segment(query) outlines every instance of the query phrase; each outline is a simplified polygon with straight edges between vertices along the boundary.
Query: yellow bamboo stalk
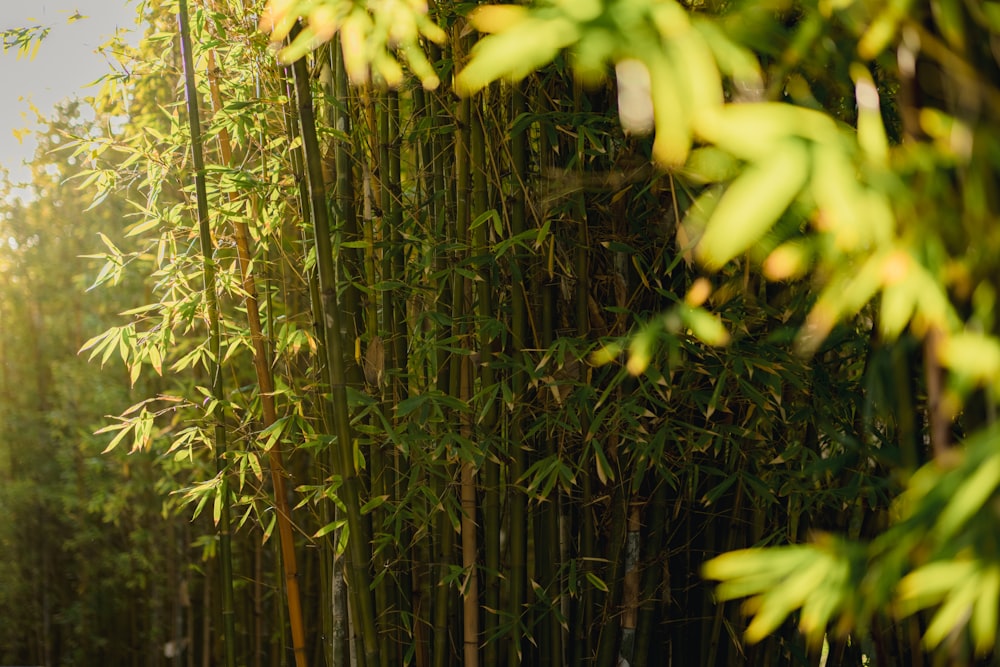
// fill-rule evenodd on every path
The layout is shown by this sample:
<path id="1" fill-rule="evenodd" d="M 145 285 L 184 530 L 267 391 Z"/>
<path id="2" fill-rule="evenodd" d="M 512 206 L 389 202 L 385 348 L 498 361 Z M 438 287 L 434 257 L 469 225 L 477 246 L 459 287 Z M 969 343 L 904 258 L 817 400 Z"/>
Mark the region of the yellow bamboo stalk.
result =
<path id="1" fill-rule="evenodd" d="M 308 667 L 304 624 L 302 615 L 293 529 L 285 479 L 288 475 L 284 465 L 280 444 L 276 442 L 268 452 L 285 583 L 286 596 L 296 667 Z M 249 232 L 245 222 L 235 217 L 233 225 L 252 346 L 254 351 L 254 363 L 262 409 L 262 421 L 265 429 L 275 425 L 277 418 L 274 396 L 274 382 L 261 324 L 255 279 L 250 270 L 252 256 L 249 246 Z M 211 97 L 217 113 L 222 107 L 214 50 L 209 52 L 208 66 Z M 232 153 L 231 140 L 227 129 L 222 127 L 218 136 L 220 155 L 223 164 L 232 165 Z M 231 203 L 238 199 L 238 193 L 230 192 L 228 196 Z"/>

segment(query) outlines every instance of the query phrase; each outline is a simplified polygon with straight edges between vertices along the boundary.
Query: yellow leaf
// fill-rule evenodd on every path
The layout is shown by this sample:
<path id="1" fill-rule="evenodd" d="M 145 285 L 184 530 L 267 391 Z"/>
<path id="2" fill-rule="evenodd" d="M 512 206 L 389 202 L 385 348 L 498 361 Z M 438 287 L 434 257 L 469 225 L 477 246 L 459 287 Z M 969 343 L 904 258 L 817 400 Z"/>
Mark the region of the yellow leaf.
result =
<path id="1" fill-rule="evenodd" d="M 939 350 L 939 357 L 943 365 L 955 372 L 982 382 L 989 382 L 1000 376 L 1000 342 L 994 337 L 972 332 L 954 333 L 943 341 Z"/>
<path id="2" fill-rule="evenodd" d="M 476 8 L 469 14 L 469 20 L 475 29 L 484 33 L 497 33 L 505 31 L 527 18 L 529 14 L 528 8 L 520 5 L 484 5 Z"/>
<path id="3" fill-rule="evenodd" d="M 309 26 L 313 29 L 316 38 L 322 42 L 327 42 L 333 37 L 339 26 L 339 17 L 337 11 L 330 5 L 324 4 L 313 9 L 309 16 Z"/>
<path id="4" fill-rule="evenodd" d="M 979 592 L 974 605 L 970 626 L 977 654 L 985 655 L 994 647 L 999 619 L 997 614 L 1000 607 L 1000 569 L 995 565 L 989 565 L 981 574 Z"/>
<path id="5" fill-rule="evenodd" d="M 576 42 L 579 37 L 578 26 L 568 19 L 561 17 L 553 19 L 526 19 L 518 24 L 517 29 L 486 36 L 475 45 L 468 63 L 455 79 L 455 90 L 461 95 L 471 95 L 491 83 L 501 78 L 520 80 L 538 68 L 550 62 L 560 50 Z"/>
<path id="6" fill-rule="evenodd" d="M 24 138 L 31 134 L 31 130 L 27 128 L 16 128 L 11 130 L 13 135 L 19 144 L 23 144 Z"/>
<path id="7" fill-rule="evenodd" d="M 682 99 L 681 88 L 675 68 L 665 54 L 654 50 L 647 54 L 644 61 L 649 71 L 650 81 L 650 91 L 653 104 L 655 134 L 652 152 L 655 161 L 665 167 L 674 167 L 682 165 L 686 160 L 691 147 L 692 137 L 691 122 L 689 111 Z"/>

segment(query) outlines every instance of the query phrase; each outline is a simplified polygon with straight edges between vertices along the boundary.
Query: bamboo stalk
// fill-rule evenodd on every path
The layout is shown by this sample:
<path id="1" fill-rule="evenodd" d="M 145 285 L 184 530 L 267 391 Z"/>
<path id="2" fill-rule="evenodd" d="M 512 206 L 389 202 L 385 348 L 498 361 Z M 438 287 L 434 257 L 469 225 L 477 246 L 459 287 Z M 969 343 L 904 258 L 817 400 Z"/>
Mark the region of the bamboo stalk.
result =
<path id="1" fill-rule="evenodd" d="M 617 623 L 613 622 L 613 618 L 617 611 L 622 598 L 623 580 L 625 569 L 625 548 L 627 524 L 627 492 L 620 474 L 611 497 L 611 531 L 608 548 L 608 566 L 606 570 L 605 583 L 608 589 L 596 654 L 595 667 L 614 667 L 618 662 L 617 648 L 619 644 L 620 635 Z"/>
<path id="2" fill-rule="evenodd" d="M 513 623 L 507 637 L 507 663 L 512 667 L 520 663 L 522 650 L 521 643 L 521 620 L 526 599 L 527 533 L 528 514 L 526 496 L 515 487 L 524 474 L 527 466 L 525 447 L 523 440 L 523 411 L 527 393 L 526 358 L 528 306 L 523 284 L 514 288 L 511 295 L 511 349 L 514 362 L 511 380 L 511 390 L 515 411 L 511 418 L 511 427 L 508 478 L 508 522 L 509 574 L 507 611 Z M 528 149 L 527 138 L 523 132 L 511 137 L 512 170 L 518 181 L 511 212 L 511 233 L 515 236 L 527 229 L 527 193 Z M 515 119 L 527 110 L 527 102 L 521 85 L 515 85 L 513 90 L 511 118 Z M 525 275 L 521 263 L 516 255 L 512 260 L 512 276 Z"/>
<path id="3" fill-rule="evenodd" d="M 215 419 L 215 441 L 217 473 L 220 477 L 219 493 L 222 499 L 219 520 L 219 542 L 226 667 L 236 667 L 236 640 L 230 527 L 229 486 L 227 476 L 227 435 L 224 417 L 225 398 L 221 364 L 221 338 L 216 280 L 206 187 L 197 89 L 195 79 L 187 0 L 179 0 L 178 19 L 185 84 L 186 102 L 191 139 L 202 262 L 203 283 L 209 322 L 212 392 L 217 405 Z"/>
<path id="4" fill-rule="evenodd" d="M 414 91 L 415 113 L 426 116 L 432 128 L 421 147 L 421 153 L 428 212 L 428 228 L 431 234 L 447 243 L 451 241 L 452 227 L 446 224 L 445 187 L 446 153 L 443 149 L 444 140 L 438 130 L 443 126 L 439 100 L 419 88 Z M 439 522 L 435 522 L 434 528 L 413 547 L 414 558 L 415 596 L 413 607 L 415 656 L 417 667 L 425 667 L 431 663 L 433 641 L 428 635 L 434 627 L 437 604 L 434 583 L 428 574 L 434 573 L 434 538 L 440 534 Z M 448 326 L 440 324 L 450 317 L 450 283 L 446 278 L 448 259 L 444 251 L 434 247 L 433 267 L 436 278 L 434 307 L 438 315 L 434 325 L 438 342 L 435 353 L 428 361 L 429 385 L 434 385 L 441 392 L 447 391 L 450 357 L 444 344 L 450 333 Z M 424 471 L 432 485 L 442 493 L 438 473 L 432 469 Z M 428 515 L 432 514 L 427 498 L 421 498 L 422 510 Z"/>
<path id="5" fill-rule="evenodd" d="M 644 568 L 641 575 L 641 583 L 635 639 L 634 667 L 646 667 L 649 663 L 649 656 L 652 642 L 655 611 L 656 588 L 662 579 L 661 574 L 662 570 L 656 567 L 661 551 L 667 517 L 666 503 L 669 486 L 665 481 L 660 480 L 653 494 L 648 514 L 649 518 L 649 526 L 645 540 L 642 546 L 642 563 Z"/>
<path id="6" fill-rule="evenodd" d="M 461 470 L 461 536 L 463 567 L 466 578 L 465 588 L 463 592 L 463 667 L 479 667 L 479 595 L 477 563 L 476 508 L 476 467 L 473 461 L 464 461 Z M 471 371 L 469 357 L 464 356 L 461 363 L 460 399 L 469 401 L 471 393 L 470 381 Z M 467 441 L 472 439 L 473 431 L 471 414 L 467 411 L 461 415 L 461 434 Z"/>
<path id="7" fill-rule="evenodd" d="M 350 556 L 348 585 L 356 595 L 356 623 L 359 627 L 365 662 L 369 666 L 380 665 L 380 650 L 376 629 L 376 614 L 371 594 L 370 553 L 370 535 L 361 511 L 363 489 L 354 461 L 354 442 L 346 391 L 348 381 L 346 372 L 343 341 L 348 323 L 340 307 L 337 290 L 322 164 L 322 155 L 318 144 L 308 72 L 301 58 L 292 68 L 310 201 L 323 319 L 327 335 L 326 368 L 330 389 L 336 435 L 337 472 L 342 480 L 338 493 L 346 508 L 349 536 L 348 547 Z"/>
<path id="8" fill-rule="evenodd" d="M 379 187 L 380 229 L 378 235 L 372 230 L 370 238 L 383 238 L 381 270 L 383 284 L 394 278 L 391 256 L 394 250 L 388 241 L 392 236 L 388 220 L 393 198 L 390 184 L 389 145 L 393 140 L 389 117 L 388 91 L 380 91 L 375 102 L 375 123 L 378 142 L 373 154 L 376 175 Z M 379 632 L 383 639 L 385 666 L 397 663 L 397 641 L 389 615 L 396 613 L 395 593 L 391 586 L 391 576 L 380 577 L 375 586 L 376 603 L 381 611 Z M 394 347 L 385 345 L 376 328 L 368 347 L 376 345 L 382 350 L 383 359 L 379 361 L 372 354 L 366 357 L 371 366 L 366 369 L 369 384 L 374 384 L 377 391 L 382 393 L 383 413 L 392 414 L 391 392 L 386 392 L 383 387 L 390 380 L 384 375 L 394 364 Z M 376 439 L 370 446 L 371 487 L 373 496 L 390 496 L 394 491 L 393 471 L 382 440 Z M 382 318 L 381 333 L 390 336 L 396 315 L 392 295 L 387 289 L 370 297 L 371 320 L 378 314 L 376 295 L 380 295 Z M 375 556 L 376 570 L 385 570 L 394 559 L 391 546 L 385 544 Z M 384 525 L 385 513 L 381 506 L 372 512 L 373 522 L 380 527 Z M 370 249 L 373 259 L 377 251 L 374 247 Z"/>
<path id="9" fill-rule="evenodd" d="M 342 569 L 347 556 L 337 557 L 335 549 L 341 531 L 336 530 L 322 537 L 320 555 L 322 565 L 320 591 L 329 591 L 331 597 L 321 608 L 323 631 L 328 640 L 323 644 L 328 665 L 348 664 L 351 656 L 351 635 L 347 600 L 355 592 L 346 590 Z M 317 271 L 314 266 L 305 273 L 309 297 L 309 304 L 317 350 L 316 357 L 318 361 L 316 372 L 318 378 L 326 377 L 325 367 L 327 334 L 324 324 Z M 298 188 L 298 198 L 300 210 L 307 213 L 309 209 L 309 195 L 301 151 L 293 151 L 289 157 Z M 337 467 L 334 447 L 326 447 L 317 459 L 320 479 L 330 479 Z M 324 432 L 329 433 L 333 431 L 333 421 L 328 400 L 317 400 L 319 422 Z M 290 139 L 297 137 L 299 124 L 294 105 L 285 106 L 285 131 Z M 320 517 L 324 527 L 339 518 L 339 508 L 324 502 L 320 508 Z M 294 83 L 285 75 L 283 81 L 288 99 L 295 99 Z M 308 229 L 303 226 L 300 231 L 303 249 L 313 245 Z"/>
<path id="10" fill-rule="evenodd" d="M 403 139 L 400 135 L 400 99 L 397 91 L 390 91 L 389 100 L 390 136 L 394 138 L 389 147 L 389 180 L 391 188 L 389 222 L 393 252 L 391 258 L 391 276 L 401 284 L 408 284 L 405 256 L 408 250 L 403 241 L 404 209 L 402 171 L 402 151 Z M 402 290 L 397 288 L 389 294 L 395 304 L 393 326 L 391 330 L 392 364 L 386 368 L 391 376 L 392 398 L 397 403 L 409 397 L 411 373 L 408 354 L 409 344 L 409 332 L 407 324 L 407 302 Z M 394 605 L 401 620 L 396 624 L 402 629 L 404 619 L 412 617 L 412 602 L 409 596 L 413 586 L 410 562 L 396 570 L 398 583 L 394 592 Z M 398 501 L 407 494 L 408 477 L 404 472 L 410 467 L 411 461 L 400 447 L 393 447 L 390 483 L 394 499 Z M 412 523 L 405 520 L 399 528 L 399 536 L 393 555 L 397 561 L 406 555 L 413 538 Z M 396 638 L 400 651 L 405 651 L 404 637 L 397 631 Z"/>
<path id="11" fill-rule="evenodd" d="M 628 527 L 626 536 L 625 561 L 625 571 L 623 585 L 623 610 L 621 622 L 621 647 L 619 651 L 619 659 L 631 664 L 635 663 L 636 631 L 638 613 L 640 580 L 639 575 L 640 560 L 639 556 L 641 540 L 640 535 L 640 508 L 638 504 L 633 503 L 628 512 Z"/>
<path id="12" fill-rule="evenodd" d="M 548 600 L 559 586 L 558 573 L 561 560 L 559 540 L 559 492 L 557 487 L 540 503 L 536 512 L 536 577 Z M 562 651 L 562 630 L 557 613 L 557 608 L 553 605 L 542 612 L 543 616 L 539 623 L 540 635 L 537 640 L 540 648 L 540 664 L 557 667 L 565 663 Z M 549 275 L 548 280 L 542 290 L 542 308 L 540 330 L 540 347 L 548 351 L 555 341 L 556 296 L 553 276 Z M 558 455 L 557 442 L 552 434 L 544 433 L 539 436 L 541 441 L 536 447 L 541 458 L 552 458 Z M 588 289 L 587 278 L 582 277 L 577 266 L 577 294 Z"/>
<path id="13" fill-rule="evenodd" d="M 288 475 L 284 465 L 280 442 L 277 442 L 268 452 L 285 583 L 286 599 L 296 667 L 308 667 L 305 640 L 305 634 L 300 597 L 297 561 L 288 495 L 285 479 Z M 252 256 L 249 245 L 249 232 L 246 224 L 241 218 L 233 218 L 238 260 L 253 351 L 254 366 L 262 409 L 262 423 L 265 431 L 277 422 L 277 413 L 274 398 L 274 381 L 260 317 L 255 277 L 250 271 Z M 209 77 L 212 100 L 217 111 L 223 109 L 215 65 L 215 50 L 209 52 Z M 232 148 L 228 130 L 224 127 L 219 130 L 220 154 L 223 164 L 232 166 Z M 239 196 L 234 192 L 229 192 L 230 202 L 235 202 Z"/>

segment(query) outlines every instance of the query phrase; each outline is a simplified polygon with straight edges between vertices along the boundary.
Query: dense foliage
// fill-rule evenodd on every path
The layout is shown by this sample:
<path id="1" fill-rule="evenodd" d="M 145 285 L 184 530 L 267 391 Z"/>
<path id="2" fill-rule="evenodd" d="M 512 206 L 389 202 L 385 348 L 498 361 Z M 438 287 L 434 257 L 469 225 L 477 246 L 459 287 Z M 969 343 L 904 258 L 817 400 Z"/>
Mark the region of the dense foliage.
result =
<path id="1" fill-rule="evenodd" d="M 0 213 L 0 317 L 3 549 L 12 556 L 0 584 L 0 663 L 91 664 L 499 665 L 818 664 L 923 664 L 933 658 L 966 665 L 992 656 L 1000 606 L 1000 565 L 995 536 L 1000 464 L 994 420 L 1000 356 L 996 327 L 996 194 L 1000 5 L 953 0 L 676 2 L 672 0 L 540 0 L 527 6 L 346 0 L 139 2 L 148 30 L 138 49 L 112 44 L 115 69 L 91 99 L 94 123 L 67 105 L 49 124 L 35 166 L 33 200 L 4 199 Z M 44 29 L 5 33 L 3 42 L 30 52 Z"/>

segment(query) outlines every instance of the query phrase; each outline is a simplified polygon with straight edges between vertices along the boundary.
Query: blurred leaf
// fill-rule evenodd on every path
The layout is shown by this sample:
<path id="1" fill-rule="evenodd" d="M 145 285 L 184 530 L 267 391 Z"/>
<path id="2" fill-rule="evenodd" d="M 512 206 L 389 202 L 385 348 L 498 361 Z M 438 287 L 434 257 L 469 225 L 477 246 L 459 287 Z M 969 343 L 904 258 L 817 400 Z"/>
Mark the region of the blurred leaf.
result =
<path id="1" fill-rule="evenodd" d="M 944 543 L 963 528 L 973 515 L 980 511 L 985 503 L 995 492 L 1000 482 L 1000 453 L 986 459 L 974 472 L 971 476 L 964 480 L 956 493 L 952 496 L 936 522 L 934 529 L 937 539 Z"/>
<path id="2" fill-rule="evenodd" d="M 729 342 L 730 338 L 729 334 L 719 317 L 700 308 L 684 307 L 680 309 L 680 315 L 684 323 L 699 340 L 710 345 L 720 346 L 725 345 Z"/>
<path id="3" fill-rule="evenodd" d="M 953 371 L 981 383 L 993 383 L 1000 375 L 1000 342 L 995 337 L 973 332 L 953 333 L 942 341 L 939 348 L 939 357 L 943 365 Z"/>
<path id="4" fill-rule="evenodd" d="M 697 247 L 698 257 L 710 268 L 718 268 L 747 249 L 769 230 L 794 200 L 808 179 L 810 162 L 808 150 L 800 141 L 792 140 L 774 146 L 770 157 L 747 168 L 730 186 L 720 200 Z"/>
<path id="5" fill-rule="evenodd" d="M 519 80 L 551 61 L 560 50 L 575 42 L 579 37 L 578 27 L 567 18 L 558 16 L 550 19 L 530 17 L 517 23 L 502 32 L 489 35 L 479 40 L 473 48 L 469 62 L 456 77 L 455 88 L 459 94 L 468 95 L 476 92 L 497 79 Z"/>

